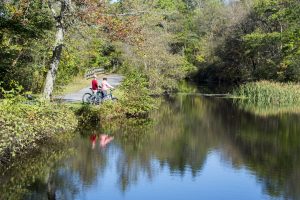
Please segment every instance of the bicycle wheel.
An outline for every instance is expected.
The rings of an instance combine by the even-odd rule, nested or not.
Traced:
[[[115,97],[112,97],[111,100],[113,101],[117,101],[119,99]]]
[[[102,103],[102,98],[98,96],[99,97],[96,97],[94,102],[95,102],[96,105],[98,105]]]
[[[94,96],[93,95],[89,93],[85,93],[82,98],[83,105],[84,104],[93,104],[94,100]]]

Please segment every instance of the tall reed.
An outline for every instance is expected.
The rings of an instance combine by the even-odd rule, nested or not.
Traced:
[[[292,83],[282,83],[266,81],[261,81],[257,82],[252,82],[244,84],[238,87],[233,93],[234,96],[239,98],[246,99],[247,102],[252,103],[259,106],[262,105],[278,105],[282,106],[291,105],[300,105],[300,84]]]

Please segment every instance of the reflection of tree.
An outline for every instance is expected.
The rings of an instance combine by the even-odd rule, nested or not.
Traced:
[[[226,137],[229,142],[230,146],[235,146],[235,150],[238,150],[243,161],[242,165],[245,165],[258,176],[258,179],[264,183],[266,192],[272,196],[280,196],[282,195],[290,197],[293,199],[299,199],[300,188],[297,189],[291,185],[298,183],[294,178],[300,171],[300,163],[299,158],[300,146],[299,142],[300,138],[299,132],[300,128],[300,117],[292,114],[279,115],[270,117],[262,117],[253,115],[253,114],[242,112],[227,104],[226,107],[230,109],[233,116],[233,118],[226,117],[227,113],[219,112],[223,120],[224,127],[226,131],[224,137]],[[219,110],[223,110],[225,105],[219,104]]]
[[[224,158],[232,162],[233,167],[239,168],[245,166],[256,174],[259,180],[263,182],[266,191],[269,195],[277,197],[283,195],[296,199],[300,199],[299,192],[299,188],[294,186],[298,184],[300,170],[299,152],[300,150],[298,129],[300,130],[299,117],[294,115],[284,115],[269,117],[260,117],[242,111],[235,107],[229,100],[187,96],[179,96],[163,105],[151,116],[155,120],[154,127],[147,130],[143,129],[135,132],[141,133],[148,132],[125,142],[123,138],[118,141],[124,153],[119,161],[119,175],[123,190],[129,185],[137,182],[140,173],[147,169],[149,174],[154,175],[151,171],[155,170],[149,161],[154,157],[158,159],[161,164],[169,166],[171,172],[174,171],[184,174],[189,169],[194,176],[201,169],[209,150],[216,148],[222,149]],[[126,132],[135,128],[127,128]]]
[[[123,152],[118,161],[118,170],[120,186],[124,192],[128,186],[137,182],[140,175],[145,175],[151,180],[156,173],[156,168],[152,166],[154,157],[157,158],[162,166],[167,165],[171,172],[177,172],[184,174],[188,169],[195,176],[202,167],[209,149],[217,145],[218,138],[213,134],[210,133],[212,124],[219,123],[206,116],[207,109],[211,109],[214,104],[208,104],[200,98],[191,98],[186,96],[182,96],[177,99],[173,99],[172,103],[165,103],[151,116],[154,120],[154,126],[143,127],[142,125],[126,126],[119,131],[123,137],[119,138],[118,142]]]
[[[74,151],[74,155],[63,161],[64,165],[60,165],[52,173],[50,178],[53,189],[56,195],[61,199],[74,199],[80,188],[82,188],[82,185],[88,186],[93,184],[99,176],[99,172],[103,172],[106,166],[106,160],[105,153],[99,147],[99,145],[97,145],[98,148],[93,149],[89,140],[88,137],[83,139],[75,138],[73,146],[75,147]],[[78,177],[80,181],[77,180]]]
[[[211,135],[207,133],[207,126],[204,125],[208,121],[203,120],[204,116],[203,114],[204,110],[202,109],[203,103],[200,98],[197,100],[181,96],[179,101],[175,101],[174,104],[162,106],[160,110],[156,114],[156,118],[159,119],[158,123],[153,130],[149,143],[150,151],[154,153],[159,160],[168,164],[171,171],[178,171],[183,174],[187,168],[187,167],[191,169],[193,174],[196,175],[196,173],[202,166],[206,156],[209,146],[213,146],[215,142]]]
[[[129,186],[137,182],[140,176],[145,176],[151,181],[155,173],[152,166],[151,152],[147,152],[143,151],[149,138],[148,132],[151,126],[151,121],[147,120],[133,120],[129,119],[124,122],[122,127],[115,135],[122,135],[117,141],[119,147],[120,153],[118,156],[117,163],[116,163],[118,178],[117,183],[121,191],[125,192]]]
[[[106,161],[105,152],[102,151],[98,148],[92,149],[91,146],[90,142],[87,137],[85,140],[78,140],[74,145],[76,148],[76,157],[73,157],[69,159],[66,163],[67,167],[75,174],[79,176],[82,181],[84,185],[90,185],[95,181],[97,176],[99,172],[103,172],[104,169],[106,165]],[[99,142],[98,139],[97,142]]]
[[[34,153],[33,155],[29,155],[17,161],[7,169],[0,179],[0,199],[12,200],[23,199],[47,199],[48,185],[50,181],[51,173],[51,168],[55,168],[52,163],[54,163],[71,153],[70,149],[62,143],[56,140],[55,139],[55,143],[50,142],[44,145],[49,145],[49,148],[40,148],[38,152]],[[65,138],[62,140],[66,141],[69,140]]]
[[[117,171],[119,179],[117,180],[120,188],[124,193],[132,183],[133,184],[137,183],[139,176],[146,175],[149,180],[153,180],[152,179],[154,175],[154,171],[152,167],[151,159],[144,157],[141,155],[134,157],[135,156],[130,156],[120,155],[120,156],[117,162]]]
[[[75,199],[75,198],[79,191],[79,188],[74,179],[74,175],[71,171],[61,168],[61,166],[54,166],[50,165],[51,167],[48,172],[46,176],[41,179],[37,178],[31,185],[28,189],[31,193],[28,193],[24,199],[54,200],[59,199]]]
[[[73,139],[74,144],[64,144],[60,143],[54,144],[49,144],[54,148],[44,148],[42,152],[35,156],[25,159],[11,168],[0,180],[0,199],[14,200],[21,199],[75,199],[80,187],[79,183],[85,185],[91,185],[97,179],[99,172],[103,172],[106,165],[106,161],[105,152],[98,148],[93,150],[88,139],[83,140],[75,136]],[[69,146],[76,147],[71,149],[70,150]],[[63,139],[64,142],[71,141]],[[77,176],[81,181],[76,180]]]

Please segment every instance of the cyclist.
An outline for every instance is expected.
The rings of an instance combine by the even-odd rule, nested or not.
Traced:
[[[113,89],[114,87],[110,85],[107,81],[107,79],[108,78],[104,77],[102,82],[101,83],[101,89],[103,97],[107,96],[107,91],[110,87],[111,88]]]
[[[92,89],[94,94],[96,94],[98,90],[98,83],[96,74],[94,74],[93,77],[94,79],[92,81]]]

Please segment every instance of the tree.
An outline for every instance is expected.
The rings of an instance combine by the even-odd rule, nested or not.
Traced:
[[[48,2],[49,8],[51,11],[56,23],[56,30],[55,43],[53,48],[52,57],[50,63],[49,70],[48,70],[45,82],[44,91],[44,98],[49,99],[53,91],[55,81],[57,73],[59,62],[60,62],[63,45],[64,38],[64,34],[66,27],[65,23],[67,15],[70,14],[71,8],[71,0],[63,0],[53,1],[49,0]],[[59,7],[56,10],[55,7]]]
[[[0,85],[6,89],[10,89],[10,82],[13,80],[18,82],[27,90],[32,89],[30,90],[38,91],[44,81],[39,79],[43,76],[44,66],[47,62],[46,55],[50,46],[51,31],[53,27],[53,22],[49,14],[47,6],[38,0],[28,1],[23,0],[19,1],[0,1],[0,54],[1,58],[0,63],[0,73],[2,84]]]

